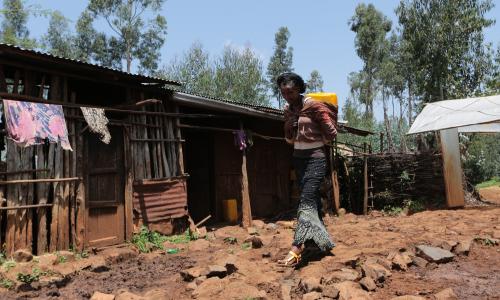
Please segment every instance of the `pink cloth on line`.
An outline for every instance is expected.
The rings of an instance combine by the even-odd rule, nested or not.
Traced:
[[[63,149],[68,150],[72,150],[68,137],[68,133],[63,111],[62,106],[58,105],[8,100],[3,100],[7,132],[9,137],[16,143],[25,147],[33,145],[42,144],[47,140],[52,143],[56,143],[60,142]]]

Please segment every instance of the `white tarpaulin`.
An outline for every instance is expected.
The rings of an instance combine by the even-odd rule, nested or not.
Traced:
[[[427,104],[422,111],[417,117],[409,130],[408,134],[439,130],[458,127],[460,132],[500,132],[500,95],[483,97],[454,100],[441,101]]]

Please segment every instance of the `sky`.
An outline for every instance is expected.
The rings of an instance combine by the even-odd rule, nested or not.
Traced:
[[[393,27],[397,25],[397,19],[394,11],[400,0],[361,1],[321,0],[302,1],[296,0],[253,0],[166,0],[160,13],[167,18],[167,37],[162,52],[162,64],[168,64],[176,55],[181,56],[195,42],[200,42],[212,57],[220,55],[225,45],[229,44],[236,47],[250,46],[257,55],[262,59],[264,71],[274,50],[274,37],[280,26],[287,26],[290,32],[289,46],[293,47],[293,69],[307,81],[312,70],[318,70],[324,80],[324,91],[337,93],[341,108],[349,94],[349,85],[347,80],[349,73],[362,69],[362,62],[357,55],[354,46],[355,35],[348,26],[348,22],[359,3],[373,3],[375,7],[393,21]],[[72,21],[72,28],[89,1],[79,0],[28,0],[28,3],[36,4],[48,9],[57,9]],[[32,35],[37,37],[45,34],[49,20],[39,17],[30,19],[29,26]],[[496,23],[485,32],[487,42],[491,42],[495,47],[500,44],[500,24]],[[488,13],[488,17],[500,20],[500,0],[493,0],[496,6]],[[380,107],[375,107],[375,114],[378,119],[382,119]],[[97,24],[102,27],[105,31],[105,24]]]

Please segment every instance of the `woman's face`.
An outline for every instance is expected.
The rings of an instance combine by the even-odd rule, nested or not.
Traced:
[[[281,84],[280,86],[280,90],[281,94],[283,97],[289,104],[294,105],[300,103],[301,97],[301,95],[298,87],[288,84]]]

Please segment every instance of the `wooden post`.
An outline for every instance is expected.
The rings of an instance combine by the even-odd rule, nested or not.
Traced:
[[[339,200],[340,194],[338,180],[337,170],[335,169],[336,165],[335,163],[336,157],[334,148],[330,148],[330,161],[329,159],[330,165],[331,175],[332,187],[332,191],[333,203],[335,211],[336,212],[338,213],[340,208],[340,198]]]
[[[364,187],[363,207],[363,214],[366,215],[368,211],[368,165],[367,163],[368,159],[366,155],[366,154],[363,155],[364,165],[364,181],[363,179]],[[364,153],[366,153],[367,145],[365,141],[364,146]]]
[[[124,166],[126,178],[125,179],[124,197],[125,217],[125,240],[131,240],[133,233],[133,179],[131,163],[131,157],[129,137],[124,128],[123,132],[124,152]]]
[[[247,165],[246,148],[242,152],[242,224],[244,228],[252,227],[252,219],[251,206],[249,193],[248,178],[247,169]],[[243,130],[243,124],[240,120],[240,130]]]
[[[178,153],[179,171],[177,175],[180,175],[184,174],[185,170],[184,169],[183,147],[182,143],[177,143],[178,151]],[[180,126],[180,122],[179,118],[176,118],[176,138],[180,140],[182,138]],[[179,111],[179,109],[177,105],[175,108],[175,112],[178,113]]]
[[[380,148],[379,152],[381,153],[385,151],[383,151],[384,147],[384,133],[382,132],[380,132]]]
[[[84,249],[85,245],[86,224],[87,210],[86,205],[85,186],[86,178],[85,178],[77,183],[76,200],[76,239],[75,243],[78,250],[81,251]],[[76,160],[76,164],[77,176],[84,177],[85,172],[84,157],[85,146],[84,141],[83,135],[79,134],[77,137]],[[75,132],[79,132],[83,126],[81,123],[77,124]]]
[[[458,136],[458,131],[456,127],[451,129],[441,130],[440,135],[441,146],[443,162],[443,172],[446,191],[446,200],[448,208],[461,207],[465,206],[465,201],[462,178],[462,170],[460,156]]]

